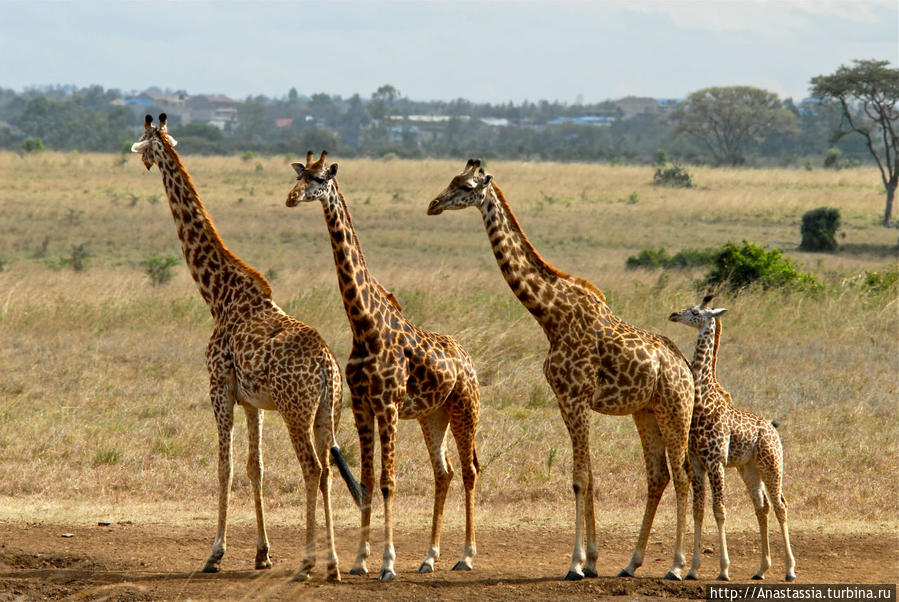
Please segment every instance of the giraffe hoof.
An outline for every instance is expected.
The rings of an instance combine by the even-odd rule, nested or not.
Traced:
[[[717,581],[730,581],[730,577],[728,575],[724,574],[719,574],[716,578]]]
[[[386,569],[382,569],[379,575],[379,581],[383,582],[387,582],[391,581],[395,578],[395,574],[393,571]]]
[[[669,571],[664,577],[665,580],[681,581],[682,579],[680,575],[679,575],[673,571]]]
[[[753,580],[763,580],[765,579],[764,575],[759,574],[755,574],[750,578]]]
[[[349,574],[357,576],[367,576],[368,572],[367,568],[363,567],[353,567],[349,572]]]
[[[563,579],[566,581],[578,581],[584,579],[584,574],[580,572],[570,570]]]
[[[290,579],[291,582],[305,582],[310,580],[310,574],[300,571],[293,575]]]
[[[255,565],[255,570],[263,570],[272,568],[273,564],[269,558],[259,559],[257,558]]]
[[[587,578],[596,578],[598,577],[598,573],[595,568],[589,567],[591,568],[585,567],[583,570],[584,577]]]
[[[327,578],[326,578],[328,582],[339,582],[341,581],[341,577],[339,571],[331,572],[329,571]]]
[[[695,581],[693,580],[698,580],[698,577],[696,573],[690,572],[683,578],[686,580]]]
[[[220,565],[216,563],[208,563],[203,567],[202,572],[205,573],[217,573],[221,571]]]
[[[790,582],[796,580],[796,575],[791,573],[792,574],[787,574],[785,577],[785,581]]]
[[[618,577],[633,578],[634,574],[630,572],[626,569],[622,569],[616,576]]]
[[[427,562],[423,562],[418,569],[418,573],[422,574],[429,573],[433,573],[434,569],[433,565]]]
[[[453,566],[452,571],[468,571],[472,570],[472,566],[469,562],[460,560]]]

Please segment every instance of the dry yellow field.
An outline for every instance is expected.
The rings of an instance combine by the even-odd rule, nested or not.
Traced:
[[[785,491],[795,529],[895,533],[899,523],[897,346],[899,335],[896,289],[877,295],[850,284],[858,273],[897,265],[897,232],[878,225],[883,196],[876,171],[694,169],[695,190],[653,188],[651,168],[574,164],[490,162],[489,167],[536,247],[553,264],[602,288],[613,311],[630,323],[665,333],[690,357],[696,332],[666,321],[667,314],[701,297],[692,284],[700,272],[624,271],[625,258],[644,248],[663,246],[670,252],[744,240],[779,248],[828,287],[820,296],[757,291],[718,299],[727,308],[718,375],[740,407],[779,421],[786,457]],[[212,319],[185,270],[158,172],[147,173],[136,156],[47,153],[23,157],[3,152],[0,156],[0,257],[7,262],[0,276],[0,521],[82,523],[126,520],[207,526],[211,542],[216,508],[216,433],[209,405],[203,351]],[[541,330],[510,293],[495,264],[476,210],[427,217],[425,206],[463,166],[463,161],[357,160],[341,161],[340,177],[372,273],[399,297],[411,319],[425,328],[454,335],[473,355],[482,385],[478,519],[480,527],[557,527],[568,536],[573,519],[570,441],[540,369],[547,346]],[[287,210],[283,203],[294,177],[287,157],[242,159],[183,156],[228,247],[271,278],[276,300],[287,312],[320,330],[341,362],[349,352],[350,334],[337,289],[327,232],[318,206]],[[639,440],[630,419],[596,415],[592,437],[600,526],[635,533],[645,497]],[[282,424],[271,414],[265,430],[266,502],[272,524],[302,525],[302,477]],[[425,448],[417,424],[402,423],[399,434],[397,528],[422,528],[429,522],[433,487]],[[834,255],[797,253],[801,214],[822,205],[840,208],[843,220],[842,250]],[[249,480],[243,475],[245,429],[237,420],[232,522],[252,524]],[[728,475],[729,525],[754,530],[755,517],[738,477]],[[172,282],[153,287],[140,262],[153,255],[179,256]],[[335,482],[335,519],[342,529],[356,525],[359,517],[341,482]],[[357,443],[349,412],[345,412],[338,437],[354,469],[358,469]],[[665,492],[655,530],[668,545],[673,525],[673,493]],[[462,523],[461,478],[456,478],[447,503],[447,529]],[[81,244],[88,253],[85,270],[75,271],[59,260]]]

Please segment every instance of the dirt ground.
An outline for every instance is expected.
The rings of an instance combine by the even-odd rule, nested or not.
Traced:
[[[460,531],[445,532],[441,546],[443,556],[434,574],[420,575],[415,572],[427,548],[427,531],[397,533],[397,580],[383,585],[375,579],[380,562],[380,539],[374,536],[369,567],[373,574],[366,578],[346,574],[353,560],[357,534],[355,529],[339,529],[337,538],[343,581],[335,584],[324,582],[323,541],[319,542],[319,563],[310,582],[300,584],[287,582],[302,554],[303,529],[277,526],[269,531],[274,569],[254,571],[255,535],[252,527],[237,526],[229,530],[229,546],[219,575],[197,573],[210,551],[213,528],[127,523],[67,528],[61,525],[0,523],[0,600],[65,599],[94,600],[292,600],[296,599],[347,600],[411,600],[432,599],[455,600],[604,598],[625,596],[629,599],[703,598],[703,582],[669,582],[659,579],[669,568],[671,541],[651,538],[645,564],[633,580],[612,577],[628,561],[633,538],[600,531],[600,577],[576,582],[562,582],[570,558],[571,534],[564,530],[483,530],[478,533],[478,555],[472,572],[450,572],[463,543]],[[800,583],[895,583],[899,575],[899,539],[893,534],[829,534],[796,530],[792,538]],[[748,580],[758,565],[756,533],[736,532],[729,534],[731,574],[737,582]],[[782,580],[782,549],[776,532],[772,531],[773,566],[768,575],[769,584]],[[717,554],[707,546],[701,575],[711,580],[717,573]],[[711,531],[706,538],[710,547],[716,538]]]

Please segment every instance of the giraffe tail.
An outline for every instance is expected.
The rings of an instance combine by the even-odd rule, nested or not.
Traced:
[[[342,384],[339,370],[332,358],[332,378],[328,379],[325,389],[326,402],[330,410],[331,422],[331,443],[330,454],[356,505],[361,509],[363,501],[366,497],[360,483],[353,475],[337,442],[335,418],[338,414],[340,408],[335,405],[341,403]]]

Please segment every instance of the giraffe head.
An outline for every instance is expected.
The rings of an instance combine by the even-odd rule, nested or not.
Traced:
[[[177,141],[167,133],[167,117],[165,113],[159,114],[159,125],[154,127],[152,115],[146,115],[145,120],[144,133],[142,137],[132,145],[131,150],[132,152],[141,154],[141,158],[148,171],[157,161],[163,151],[167,148],[172,148],[177,145]]]
[[[291,164],[297,174],[297,182],[288,194],[286,205],[291,208],[302,202],[308,202],[316,200],[322,200],[328,197],[332,188],[335,184],[333,180],[337,174],[338,168],[337,162],[326,167],[325,161],[327,156],[327,151],[322,151],[321,156],[317,161],[313,161],[313,152],[308,150],[305,163],[295,162]]]
[[[705,326],[710,321],[723,315],[728,310],[725,308],[719,308],[713,309],[708,306],[714,296],[710,294],[703,299],[702,303],[696,306],[685,308],[677,312],[671,313],[668,319],[673,322],[679,322],[693,327],[699,329]]]
[[[480,206],[486,197],[487,190],[494,177],[487,173],[480,166],[480,159],[469,159],[463,171],[452,179],[448,187],[435,198],[429,205],[427,211],[428,215],[438,215],[445,210],[460,209],[471,206]]]

